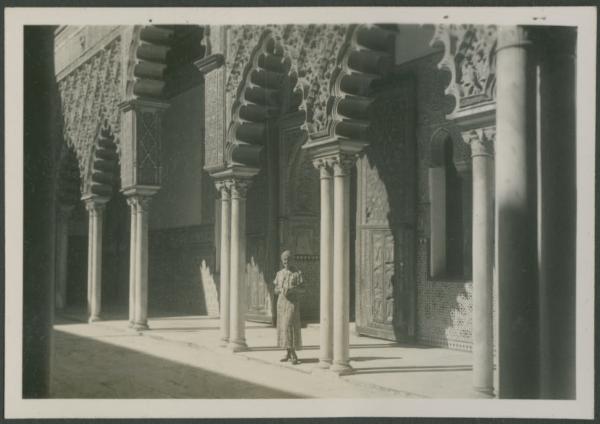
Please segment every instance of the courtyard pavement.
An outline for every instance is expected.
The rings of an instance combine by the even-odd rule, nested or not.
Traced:
[[[130,329],[122,315],[106,316],[105,320],[90,324],[85,323],[83,314],[71,311],[58,314],[55,324],[55,348],[52,389],[52,397],[62,398],[360,398],[410,397],[415,398],[476,398],[481,396],[471,389],[472,370],[470,353],[426,346],[405,345],[368,337],[358,337],[351,328],[350,343],[350,363],[354,370],[353,374],[340,377],[318,367],[319,347],[319,325],[310,325],[302,330],[304,349],[298,353],[301,365],[279,362],[284,352],[276,346],[276,331],[268,324],[246,322],[246,337],[249,351],[232,353],[219,345],[220,332],[218,319],[202,316],[169,316],[149,319],[150,330],[139,333]]]

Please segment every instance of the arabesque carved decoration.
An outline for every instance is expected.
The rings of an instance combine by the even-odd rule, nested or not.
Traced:
[[[451,73],[451,79],[445,93],[454,97],[456,101],[454,109],[448,116],[450,119],[466,109],[483,105],[495,103],[497,31],[497,27],[493,25],[442,25],[437,26],[431,44],[440,43],[444,44],[444,56],[438,65],[439,69],[445,69]]]
[[[292,66],[298,78],[298,86],[303,90],[304,100],[301,108],[306,111],[307,129],[309,133],[317,132],[323,129],[327,122],[327,103],[329,99],[330,84],[336,65],[340,49],[346,38],[349,29],[349,25],[287,25],[272,27],[273,37],[281,43],[287,56],[292,60]]]
[[[89,166],[91,166],[90,156],[96,136],[101,125],[106,122],[111,128],[114,134],[118,152],[120,152],[119,139],[120,121],[118,105],[121,100],[121,40],[118,36],[88,60],[68,74],[57,83],[61,99],[63,124],[63,133],[67,144],[75,150],[78,159],[81,176],[86,176],[90,174]]]
[[[227,54],[225,58],[225,66],[227,74],[225,78],[225,91],[227,100],[226,105],[227,110],[231,110],[233,103],[244,76],[244,71],[250,60],[252,53],[257,47],[262,34],[265,30],[265,26],[246,25],[232,26],[227,29],[228,34],[227,38],[228,42]]]
[[[327,104],[329,97],[330,82],[336,65],[339,51],[347,35],[349,25],[277,25],[255,26],[233,26],[228,29],[228,49],[225,64],[227,71],[225,88],[228,100],[226,105],[230,110],[237,95],[245,73],[245,67],[249,64],[253,52],[258,48],[258,44],[265,33],[269,33],[276,42],[283,47],[284,55],[290,59],[292,64],[292,71],[297,77],[296,87],[303,91],[303,103],[300,108],[306,110],[308,131],[315,132],[324,128],[327,120]]]

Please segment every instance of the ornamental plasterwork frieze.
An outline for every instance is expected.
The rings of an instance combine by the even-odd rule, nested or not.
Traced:
[[[270,32],[273,39],[281,45],[284,51],[284,55],[290,59],[292,64],[292,71],[298,76],[297,87],[303,90],[303,103],[300,107],[306,111],[308,132],[317,132],[325,127],[327,119],[327,103],[329,96],[329,87],[332,75],[335,68],[338,54],[347,34],[348,25],[280,25],[248,26],[233,26],[228,29],[228,45],[225,63],[227,73],[225,87],[227,99],[227,107],[229,111],[236,97],[246,69],[252,55],[259,46],[262,35],[266,32]]]
[[[437,67],[451,72],[451,79],[445,93],[454,97],[456,102],[454,110],[447,116],[450,120],[465,114],[469,114],[472,109],[486,107],[494,107],[496,95],[496,61],[497,39],[497,27],[492,25],[447,25],[443,24],[437,26],[431,44],[442,43],[444,47],[444,55]]]
[[[122,45],[120,37],[117,37],[68,74],[58,81],[58,88],[61,100],[63,132],[67,145],[73,148],[77,155],[82,176],[89,175],[88,168],[90,164],[91,151],[100,127],[107,123],[116,135],[119,131],[120,125],[118,104],[121,100],[121,53]],[[118,143],[118,136],[115,141]]]
[[[331,78],[335,69],[340,49],[346,38],[349,26],[345,25],[288,25],[273,27],[273,37],[283,45],[285,53],[292,60],[292,68],[298,76],[298,85],[304,93],[304,102],[300,107],[306,111],[307,129],[309,133],[319,132],[327,125],[327,103],[329,99]]]
[[[225,82],[226,107],[227,111],[231,111],[234,100],[238,94],[238,90],[243,79],[245,69],[249,63],[253,52],[259,47],[258,44],[262,34],[265,30],[265,26],[242,25],[240,26],[232,26],[227,28],[227,38],[228,42],[225,60],[226,73]]]

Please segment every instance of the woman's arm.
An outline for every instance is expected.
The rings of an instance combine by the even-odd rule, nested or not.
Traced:
[[[278,274],[277,274],[273,283],[274,285],[274,293],[277,295],[281,293],[281,287],[278,280]]]

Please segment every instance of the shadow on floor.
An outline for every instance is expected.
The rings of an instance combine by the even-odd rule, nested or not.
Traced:
[[[447,372],[468,371],[472,371],[472,366],[468,365],[456,365],[454,366],[409,366],[387,367],[370,367],[362,368],[355,367],[354,374],[366,374],[389,373],[425,372]],[[356,359],[351,358],[351,362]]]
[[[52,398],[100,398],[104,399],[161,398],[193,398],[216,399],[261,398],[300,398],[297,394],[282,391],[235,378],[201,368],[187,365],[159,358],[132,350],[86,338],[79,337],[59,330],[54,330],[54,342],[55,350],[52,381]]]

